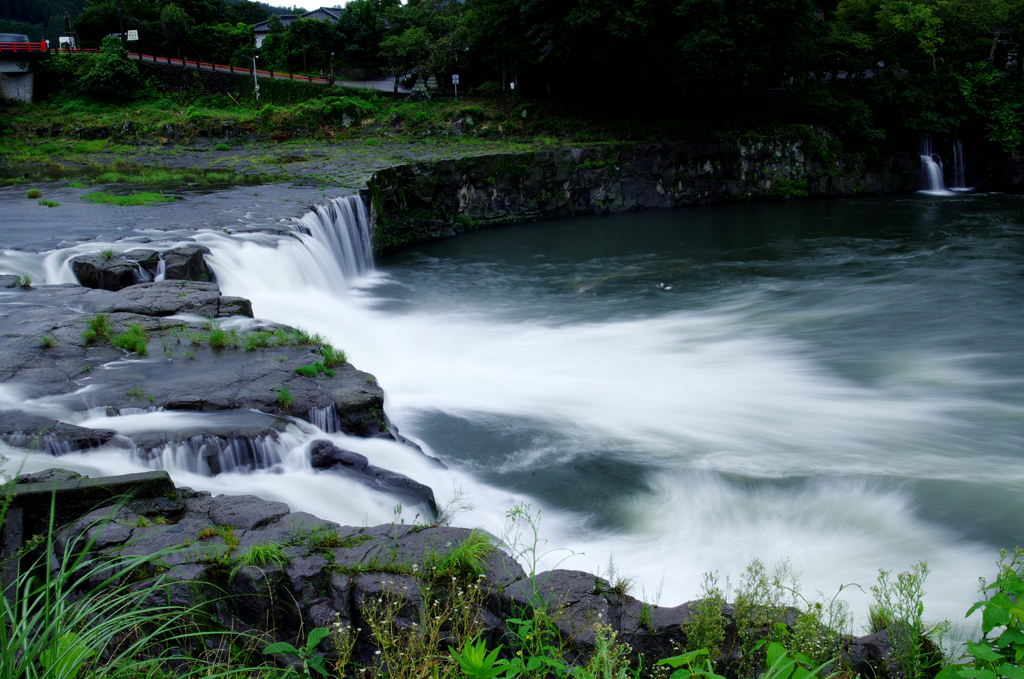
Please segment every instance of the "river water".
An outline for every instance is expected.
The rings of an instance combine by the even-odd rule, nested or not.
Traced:
[[[976,594],[977,576],[992,576],[998,549],[1024,544],[1023,328],[1024,198],[976,194],[943,197],[919,195],[834,201],[755,203],[563,220],[503,227],[411,248],[379,261],[366,275],[346,279],[315,242],[262,234],[196,233],[225,293],[251,298],[256,316],[325,333],[361,368],[375,374],[387,393],[386,411],[399,429],[449,466],[440,471],[400,444],[329,437],[434,487],[441,503],[462,488],[473,507],[455,521],[501,533],[504,513],[519,501],[541,511],[546,548],[576,551],[561,567],[604,572],[610,563],[635,580],[634,594],[670,606],[697,596],[704,571],[735,579],[753,556],[771,564],[788,557],[808,596],[855,582],[867,590],[880,568],[904,570],[921,559],[929,563],[927,616],[960,622]],[[307,468],[304,445],[319,433],[306,426],[293,432],[300,441],[276,470],[207,478],[172,468],[175,481],[217,492],[256,493],[344,523],[375,523],[392,518],[387,500]],[[44,271],[49,283],[67,281],[67,267],[39,265],[41,256],[7,251],[0,260],[3,272]],[[135,470],[122,450],[70,456],[66,465],[108,473]],[[862,625],[869,596],[852,587],[844,591]],[[570,553],[560,550],[545,559],[551,566]],[[96,241],[74,247],[75,252],[107,246]]]

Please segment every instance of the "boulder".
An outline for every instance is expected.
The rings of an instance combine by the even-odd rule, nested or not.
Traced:
[[[204,255],[210,253],[209,248],[197,245],[188,245],[167,250],[162,253],[162,258],[165,264],[165,279],[208,282],[212,280],[212,276],[205,262]]]
[[[899,672],[898,667],[894,661],[893,644],[888,630],[882,630],[875,633],[853,639],[846,650],[845,659],[851,670],[868,679],[886,679],[897,676]]]
[[[329,441],[317,440],[310,445],[311,465],[317,469],[326,470],[345,475],[373,489],[386,493],[415,505],[426,505],[434,517],[438,511],[433,490],[427,486],[399,473],[373,466],[365,456],[339,448]]]
[[[43,450],[56,455],[97,447],[106,443],[115,436],[115,432],[107,430],[94,430],[64,423],[42,416],[33,415],[18,411],[7,411],[0,414],[0,438],[9,445],[37,450]]]
[[[107,259],[100,256],[84,255],[75,257],[71,261],[72,270],[82,286],[90,288],[117,291],[135,284],[137,280],[135,264],[116,258]]]
[[[122,254],[121,258],[128,261],[133,262],[140,268],[146,271],[149,275],[151,281],[156,275],[159,267],[160,255],[156,250],[146,249],[135,249]]]

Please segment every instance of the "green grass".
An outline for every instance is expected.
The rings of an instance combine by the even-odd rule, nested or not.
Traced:
[[[105,338],[109,340],[112,329],[106,316],[101,313],[99,313],[87,319],[86,328],[82,335],[87,347],[94,344]]]
[[[43,334],[40,339],[40,344],[44,347],[51,348],[57,345],[57,340],[51,335],[47,334]]]
[[[148,192],[144,192],[122,195],[116,195],[106,192],[99,191],[92,192],[81,197],[82,200],[86,200],[94,204],[113,204],[119,206],[138,206],[164,202],[173,202],[178,199],[172,196],[166,196],[160,193]]]
[[[47,208],[59,207],[61,204],[55,201],[44,199],[39,199],[38,204],[42,206],[49,207]]]
[[[322,373],[330,377],[334,377],[336,372],[324,366],[324,364],[320,362],[316,362],[315,364],[300,366],[295,369],[295,372],[302,376],[309,378],[315,378],[318,374]]]
[[[133,352],[140,356],[144,356],[148,355],[147,344],[147,334],[144,328],[138,323],[131,323],[127,331],[119,334],[112,339],[113,346],[121,348],[129,352]]]
[[[113,258],[114,252],[112,248],[108,248],[103,250],[102,250],[100,254],[101,258],[105,261],[109,261]]]
[[[27,199],[38,199],[42,197],[42,192],[38,189],[31,189],[27,191]]]
[[[212,325],[209,335],[210,346],[215,349],[221,349],[230,346],[237,346],[239,341],[238,332],[234,329],[227,331],[217,325]]]
[[[284,410],[289,410],[293,404],[293,398],[287,385],[282,385],[278,391],[278,405]]]
[[[268,348],[272,339],[276,336],[270,330],[261,330],[242,334],[242,338],[243,346],[245,351],[253,351],[259,348]]]
[[[229,151],[231,147],[225,143],[219,143],[213,147],[213,151]]]

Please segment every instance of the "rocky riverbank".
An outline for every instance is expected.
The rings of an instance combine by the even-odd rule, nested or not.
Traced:
[[[595,650],[597,624],[608,625],[647,667],[686,648],[701,601],[665,608],[633,598],[622,585],[587,572],[560,569],[528,574],[498,538],[478,531],[435,524],[419,525],[387,524],[370,527],[343,526],[252,496],[217,496],[174,486],[165,472],[91,479],[58,468],[20,477],[12,491],[12,514],[4,526],[5,586],[14,581],[18,559],[28,565],[34,550],[20,548],[29,536],[46,527],[53,492],[60,512],[50,563],[56,568],[71,554],[84,556],[88,568],[108,573],[111,564],[152,554],[142,573],[134,572],[133,586],[156,578],[161,584],[157,604],[183,607],[210,617],[229,631],[246,633],[266,643],[284,640],[301,647],[309,630],[318,627],[353,629],[352,661],[373,668],[382,641],[373,634],[384,604],[396,629],[413,630],[440,600],[463,594],[470,587],[479,592],[468,600],[476,630],[489,647],[514,648],[516,634],[509,621],[529,617],[540,606],[564,641],[563,656],[570,664],[584,663]],[[843,661],[862,676],[895,676],[892,647],[886,632],[841,640]],[[719,650],[724,661],[741,652],[736,606],[721,604],[722,635]],[[339,651],[330,637],[317,646],[316,653],[337,660]],[[248,555],[256,551],[275,555],[256,565]],[[798,613],[791,609],[783,617],[788,628],[797,625]],[[458,645],[462,640],[448,635],[445,642]],[[464,556],[471,545],[474,557]]]

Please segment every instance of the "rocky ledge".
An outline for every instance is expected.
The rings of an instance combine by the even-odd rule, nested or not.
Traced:
[[[10,445],[60,454],[107,445],[125,447],[139,461],[158,460],[168,446],[186,450],[196,471],[208,473],[270,467],[279,462],[273,447],[289,424],[304,419],[327,433],[396,439],[383,410],[384,393],[374,376],[356,369],[323,340],[296,329],[253,320],[249,300],[223,296],[215,283],[173,280],[135,284],[114,292],[75,286],[13,287],[0,295],[0,439]],[[409,504],[422,504],[436,513],[432,490],[400,474],[376,468],[354,453],[327,448],[315,467],[327,472],[347,475]],[[162,411],[216,413],[201,423],[118,434],[119,415]]]
[[[33,560],[32,548],[21,548],[29,536],[47,527],[52,493],[57,492],[59,514],[51,559],[39,561],[57,569],[64,555],[83,554],[87,568],[108,574],[112,564],[132,564],[131,576],[124,580],[134,588],[147,581],[160,582],[158,605],[176,605],[200,611],[228,629],[301,646],[309,629],[339,625],[355,631],[353,659],[367,667],[374,663],[377,648],[372,629],[385,601],[395,629],[413,630],[438,600],[474,588],[468,614],[489,647],[513,648],[509,619],[527,617],[535,606],[543,606],[567,644],[563,649],[568,662],[585,661],[595,648],[595,623],[608,624],[633,651],[644,655],[646,667],[685,648],[690,624],[702,606],[696,601],[669,608],[643,603],[603,578],[587,572],[560,569],[529,575],[497,539],[480,531],[439,525],[342,526],[255,496],[216,496],[174,486],[164,471],[88,480],[65,470],[53,469],[16,479],[3,538],[4,585],[12,583],[19,556],[23,565]],[[852,670],[868,677],[898,676],[886,631],[868,637],[842,639],[846,661]],[[719,645],[723,658],[738,653],[740,645],[733,605],[720,605],[725,634]],[[316,653],[337,659],[332,636],[319,645]],[[478,545],[473,559],[453,559],[468,544]],[[256,550],[275,554],[257,565],[247,555]],[[786,613],[783,624],[792,627],[797,617]],[[442,640],[457,645],[460,640],[449,635]]]

